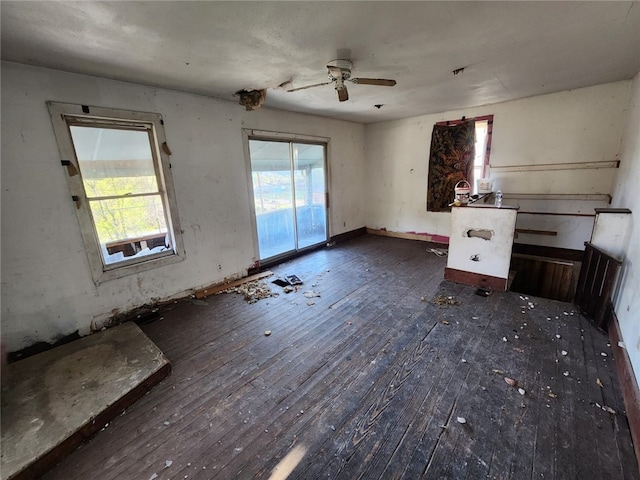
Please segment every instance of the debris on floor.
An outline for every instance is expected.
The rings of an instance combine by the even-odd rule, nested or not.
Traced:
[[[241,285],[251,282],[257,281],[273,275],[273,272],[267,270],[264,272],[235,280],[228,283],[216,284],[210,286],[204,289],[196,291],[194,294],[195,298],[201,299],[211,295],[217,294]]]
[[[596,402],[594,405],[603,410],[611,414],[617,414],[617,412],[612,408],[608,406],[604,405],[600,405],[600,404]]]
[[[272,332],[270,331],[272,330],[266,330],[264,333],[265,336],[270,336]]]
[[[314,290],[310,291],[308,291],[303,294],[306,298],[309,298],[320,297],[320,293]]]
[[[271,283],[275,284],[281,287],[285,287],[290,286],[290,283],[288,281],[278,278],[274,280]]]
[[[303,283],[300,279],[300,278],[295,275],[285,275],[285,279],[292,285],[299,285]]]
[[[432,303],[439,306],[445,306],[460,305],[460,301],[459,303],[453,296],[439,295],[433,299]]]
[[[426,250],[440,257],[444,257],[448,255],[448,251],[447,249],[435,248],[431,248]]]
[[[271,297],[276,297],[280,294],[271,291],[264,281],[251,281],[222,291],[221,293],[236,293],[244,295],[247,302],[251,304],[263,299]]]
[[[479,287],[475,292],[476,295],[484,297],[488,297],[491,293],[491,290]]]
[[[505,382],[510,386],[513,387],[517,386],[517,381],[513,379],[508,377],[504,377]]]

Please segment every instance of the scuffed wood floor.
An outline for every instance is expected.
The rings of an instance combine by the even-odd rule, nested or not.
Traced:
[[[495,293],[486,298],[475,295],[475,289],[441,281],[446,260],[427,252],[428,243],[370,236],[364,236],[331,249],[314,252],[272,269],[279,275],[296,274],[305,282],[298,291],[285,295],[280,287],[268,283],[279,296],[248,305],[240,295],[222,294],[199,301],[182,301],[160,311],[161,319],[141,327],[173,363],[173,374],[45,476],[49,479],[177,479],[286,478],[307,479],[319,478],[538,479],[638,479],[639,475],[607,337],[574,312],[571,304],[531,297],[532,307],[516,293]],[[452,298],[460,305],[433,304],[437,294]],[[305,298],[303,292],[318,291],[321,297]],[[518,381],[516,388],[506,384],[504,376]]]

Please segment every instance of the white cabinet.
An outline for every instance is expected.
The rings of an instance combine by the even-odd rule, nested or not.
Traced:
[[[507,289],[512,249],[517,213],[517,207],[499,207],[479,205],[476,206],[453,207],[451,217],[451,231],[447,267],[445,271],[445,278],[456,282],[502,291]]]

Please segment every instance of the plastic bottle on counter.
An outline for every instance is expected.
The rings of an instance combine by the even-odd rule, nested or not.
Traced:
[[[498,190],[495,195],[495,206],[498,207],[502,207],[502,201],[503,195],[501,191],[499,190]]]

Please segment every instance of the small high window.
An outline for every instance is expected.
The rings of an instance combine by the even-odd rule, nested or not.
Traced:
[[[180,260],[183,251],[167,152],[161,150],[160,145],[165,144],[161,115],[50,102],[49,107],[63,165],[67,167],[67,178],[72,197],[76,203],[78,216],[94,279],[98,282],[122,276]]]

